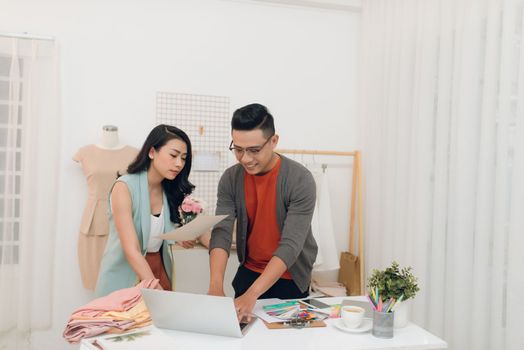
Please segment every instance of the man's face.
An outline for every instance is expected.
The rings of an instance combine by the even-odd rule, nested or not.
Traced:
[[[244,168],[246,172],[252,175],[261,175],[270,171],[274,164],[273,152],[278,142],[278,135],[274,135],[268,138],[264,137],[262,130],[258,129],[248,131],[236,130],[232,130],[232,142],[231,147],[235,156],[239,162]]]

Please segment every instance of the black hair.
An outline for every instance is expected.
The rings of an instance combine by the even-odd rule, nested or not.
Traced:
[[[241,130],[248,131],[257,129],[261,129],[265,137],[269,137],[275,135],[274,119],[266,107],[260,104],[255,103],[247,105],[236,110],[233,114],[231,125],[232,130]]]
[[[192,161],[192,151],[190,139],[185,132],[178,128],[170,125],[160,124],[151,130],[137,156],[133,162],[128,166],[127,173],[132,174],[148,170],[151,163],[149,156],[150,149],[153,148],[157,151],[169,141],[173,139],[177,139],[182,141],[186,144],[187,150],[187,154],[184,167],[178,175],[173,180],[163,179],[162,186],[167,198],[170,209],[170,220],[175,223],[180,223],[180,219],[178,209],[186,195],[191,194],[195,187],[188,179],[190,173]]]

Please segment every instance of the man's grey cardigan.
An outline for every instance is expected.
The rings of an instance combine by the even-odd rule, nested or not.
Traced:
[[[278,247],[273,255],[279,257],[286,265],[295,283],[302,292],[306,291],[310,283],[312,267],[317,255],[318,248],[312,234],[311,223],[316,201],[316,188],[313,176],[308,169],[299,163],[284,156],[280,155],[281,163],[276,185],[276,215],[281,233],[281,237]],[[225,171],[220,180],[218,187],[216,215],[230,215],[213,228],[209,251],[215,248],[222,248],[229,254],[232,238],[232,234],[235,218],[237,219],[237,226],[236,241],[238,258],[241,264],[245,263],[248,219],[244,191],[244,169],[240,164],[236,164]]]

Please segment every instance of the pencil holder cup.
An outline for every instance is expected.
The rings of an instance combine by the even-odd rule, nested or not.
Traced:
[[[376,337],[383,338],[392,338],[394,330],[394,312],[380,312],[373,309],[373,316],[372,335]]]

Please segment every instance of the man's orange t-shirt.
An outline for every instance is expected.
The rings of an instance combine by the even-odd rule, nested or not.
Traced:
[[[278,158],[276,165],[266,174],[258,176],[245,173],[244,178],[244,185],[245,199],[248,218],[247,256],[246,258],[245,267],[255,272],[262,273],[272,257],[278,246],[281,238],[281,234],[276,215],[276,187],[280,166],[280,158]],[[288,270],[280,277],[286,279],[292,279]]]

